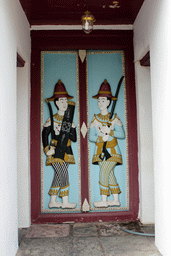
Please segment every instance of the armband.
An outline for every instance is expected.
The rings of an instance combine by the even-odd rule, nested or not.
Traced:
[[[47,154],[47,153],[49,150],[49,145],[47,145],[44,149],[45,154]]]

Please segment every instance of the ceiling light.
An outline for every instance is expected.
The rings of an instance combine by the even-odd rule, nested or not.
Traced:
[[[93,30],[93,23],[96,21],[94,16],[88,11],[87,10],[81,18],[82,24],[82,28],[85,33],[88,34]]]
[[[110,7],[108,8],[120,8],[120,4],[119,1],[113,1],[113,4],[108,6]]]

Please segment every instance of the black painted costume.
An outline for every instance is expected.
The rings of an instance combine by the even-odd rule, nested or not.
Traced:
[[[64,161],[59,158],[57,158],[57,152],[58,148],[56,147],[57,145],[60,132],[63,119],[63,116],[58,115],[60,114],[56,114],[53,116],[54,128],[54,139],[50,143],[54,145],[55,153],[55,154],[51,156],[47,156],[46,166],[47,165],[52,165],[54,169],[55,173],[54,174],[54,178],[52,182],[52,185],[49,192],[50,195],[57,195],[60,189],[60,196],[62,197],[68,195],[69,191],[68,190],[69,184],[68,169],[68,165],[71,164],[75,164],[75,160],[73,154],[71,146],[71,141],[76,142],[77,138],[76,133],[76,128],[71,127],[70,130],[69,137],[64,157]],[[42,139],[43,143],[44,151],[46,154],[50,149],[49,145],[49,141],[48,137],[51,132],[51,122],[50,117],[46,122],[43,129],[42,134]]]

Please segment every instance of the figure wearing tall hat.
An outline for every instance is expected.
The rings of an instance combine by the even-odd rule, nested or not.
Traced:
[[[77,203],[70,203],[68,199],[69,197],[69,181],[68,168],[69,164],[75,164],[74,156],[72,151],[71,142],[76,142],[77,139],[76,134],[76,128],[75,124],[71,121],[71,123],[66,120],[73,120],[74,111],[75,103],[69,100],[74,97],[70,96],[66,90],[65,86],[60,79],[55,86],[54,93],[52,97],[46,100],[49,104],[49,101],[53,101],[58,110],[56,114],[51,116],[44,125],[42,133],[42,139],[43,143],[44,151],[47,157],[46,165],[52,165],[54,170],[54,176],[51,187],[49,191],[50,199],[49,208],[75,208]],[[62,199],[62,203],[56,200],[58,194]],[[49,136],[51,134],[51,140],[49,143]]]
[[[124,139],[125,135],[122,123],[117,114],[110,120],[110,113],[108,112],[108,108],[111,104],[111,100],[117,100],[112,96],[111,89],[109,83],[105,80],[101,85],[97,95],[93,96],[94,99],[97,99],[100,112],[99,114],[95,114],[93,119],[90,125],[89,134],[89,140],[95,144],[95,151],[93,156],[92,163],[96,165],[99,165],[100,169],[99,181],[100,187],[101,201],[94,202],[94,206],[97,207],[120,206],[119,195],[121,192],[120,188],[115,176],[114,171],[114,167],[119,164],[122,164],[122,157],[120,149],[118,143],[117,139]],[[106,143],[106,150],[110,157],[108,159],[103,156],[103,147],[105,141]],[[112,193],[112,200],[107,200],[107,197]]]

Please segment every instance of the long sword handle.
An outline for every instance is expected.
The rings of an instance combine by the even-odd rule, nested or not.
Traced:
[[[110,121],[112,119],[114,112],[116,104],[116,103],[120,89],[124,76],[122,76],[119,81],[116,92],[114,97],[117,99],[113,100],[113,102],[111,111],[110,116]]]
[[[51,139],[54,139],[54,128],[53,117],[53,113],[51,105],[49,101],[50,100],[45,99],[46,103],[47,102],[49,110],[51,122]]]

